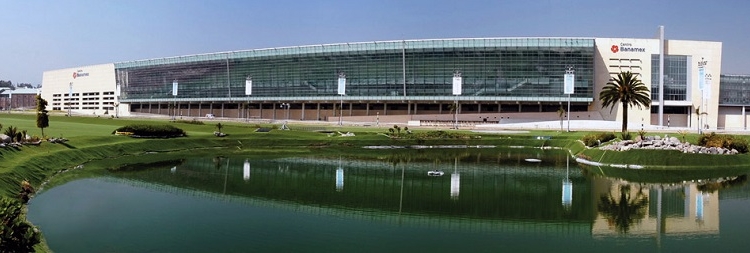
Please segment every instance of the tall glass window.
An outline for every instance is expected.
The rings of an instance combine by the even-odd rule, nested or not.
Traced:
[[[664,99],[671,101],[685,101],[687,98],[687,82],[688,78],[687,63],[687,56],[681,55],[665,55],[664,58]],[[652,100],[658,101],[659,97],[659,54],[652,54],[651,65],[652,80],[651,91]]]

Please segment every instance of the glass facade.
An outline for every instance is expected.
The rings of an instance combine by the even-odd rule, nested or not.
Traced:
[[[741,105],[745,106],[750,105],[750,75],[720,75],[720,82],[719,105]]]
[[[681,55],[665,55],[664,58],[664,100],[673,101],[686,101],[687,99],[688,73],[687,56]],[[659,54],[652,54],[651,61],[651,78],[652,82],[651,87],[651,96],[652,100],[657,101],[659,100]]]
[[[281,101],[288,100],[309,101],[337,99],[338,75],[346,76],[346,100],[452,100],[452,79],[455,73],[460,73],[463,79],[461,100],[504,101],[567,101],[567,96],[563,94],[563,76],[567,67],[576,70],[574,102],[593,102],[593,75],[594,39],[584,38],[489,38],[484,39],[457,39],[353,43],[253,50],[196,55],[116,63],[117,82],[122,86],[121,98],[122,102],[146,102],[172,99],[172,83],[175,79],[179,85],[177,98],[181,100],[198,101],[268,100]],[[252,80],[252,96],[245,96],[245,80]]]

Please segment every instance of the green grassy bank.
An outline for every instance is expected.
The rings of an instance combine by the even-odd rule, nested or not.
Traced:
[[[446,145],[451,144],[474,145],[527,146],[535,147],[548,146],[568,147],[576,146],[575,141],[579,137],[580,133],[536,132],[525,134],[499,135],[466,133],[475,137],[464,139],[391,139],[383,134],[388,132],[388,127],[351,127],[291,125],[292,131],[273,130],[265,133],[255,132],[257,126],[273,129],[274,125],[239,122],[222,122],[222,132],[229,135],[225,137],[217,137],[213,135],[217,121],[207,121],[203,124],[137,119],[51,116],[50,127],[45,129],[45,135],[49,137],[62,137],[70,140],[61,144],[56,144],[45,142],[38,146],[24,146],[20,148],[0,148],[0,194],[14,197],[22,180],[28,180],[33,186],[38,186],[51,176],[81,164],[99,160],[105,160],[154,152],[158,153],[188,151],[191,155],[199,153],[236,155],[243,154],[267,154],[296,152],[303,153],[335,152],[344,153],[348,152],[361,153],[359,147],[371,145]],[[114,129],[128,124],[171,124],[186,131],[187,137],[168,139],[144,139],[113,135]],[[36,128],[34,114],[11,114],[0,117],[0,123],[5,127],[14,126],[32,136],[41,136],[41,130]],[[352,132],[356,136],[342,137],[335,132]],[[549,140],[537,139],[536,136],[552,136]],[[328,130],[334,133],[321,133],[312,130]],[[421,132],[435,130],[423,130],[413,129],[414,134]]]
[[[594,161],[611,164],[636,164],[663,170],[682,170],[686,169],[711,170],[726,168],[736,168],[750,163],[750,154],[728,156],[695,154],[686,154],[675,151],[633,150],[625,152],[605,151],[584,147],[579,140],[590,132],[535,131],[519,134],[474,133],[467,131],[443,130],[450,133],[460,132],[471,137],[463,139],[413,139],[409,138],[395,139],[389,138],[384,134],[389,132],[388,127],[344,127],[325,125],[291,125],[292,131],[273,130],[265,133],[255,132],[258,127],[273,128],[279,125],[249,123],[245,122],[221,122],[226,137],[213,136],[218,121],[192,122],[139,119],[80,117],[68,117],[53,114],[50,119],[50,127],[44,130],[47,137],[63,137],[69,139],[67,143],[57,144],[45,142],[38,146],[24,146],[20,148],[0,148],[0,194],[15,197],[20,181],[25,180],[36,186],[60,172],[91,161],[108,160],[115,162],[115,158],[136,156],[151,152],[170,153],[186,151],[191,154],[268,155],[293,152],[302,153],[318,153],[322,152],[339,153],[363,153],[360,147],[371,145],[484,145],[540,147],[555,147],[567,150],[573,155],[583,154]],[[187,131],[188,137],[168,139],[143,139],[112,135],[115,128],[131,124],[170,124]],[[13,126],[21,130],[27,130],[28,135],[41,136],[41,130],[36,127],[34,114],[2,114],[0,122],[4,127]],[[414,135],[436,129],[411,129]],[[689,134],[684,138],[694,143],[699,135]],[[353,132],[355,136],[341,137],[337,132]],[[330,133],[320,133],[323,129]]]

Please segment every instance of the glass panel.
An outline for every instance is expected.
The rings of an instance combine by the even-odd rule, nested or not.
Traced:
[[[720,80],[719,105],[750,105],[750,75],[721,75]]]
[[[665,55],[664,58],[664,99],[671,101],[687,101],[687,86],[688,74],[687,67],[687,56],[681,55]],[[659,84],[659,54],[652,54],[651,60],[652,62],[652,77],[651,92],[652,100],[658,101],[659,97],[659,92],[658,88]]]
[[[310,46],[242,51],[229,54],[221,53],[118,63],[116,67],[118,76],[126,85],[123,89],[123,99],[171,98],[171,82],[177,78],[180,86],[178,98],[211,98],[244,97],[245,80],[249,76],[253,81],[253,97],[319,97],[336,95],[338,73],[347,74],[347,95],[366,96],[403,96],[402,47],[406,45],[407,96],[450,96],[454,71],[460,71],[464,79],[462,95],[497,97],[510,97],[532,101],[540,101],[547,97],[562,97],[563,77],[567,66],[573,66],[576,71],[576,86],[574,98],[593,98],[593,70],[594,44],[593,39],[569,39],[547,38],[516,39],[490,38],[486,39],[458,39],[403,42],[399,41]],[[684,73],[685,63],[678,56],[670,65],[674,71],[670,75]],[[673,82],[669,87],[677,92],[684,92],[684,77]]]

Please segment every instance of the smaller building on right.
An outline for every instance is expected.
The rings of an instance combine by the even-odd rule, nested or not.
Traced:
[[[720,79],[719,106],[717,128],[727,130],[747,130],[748,122],[747,110],[750,105],[750,75],[733,75],[721,74]]]

